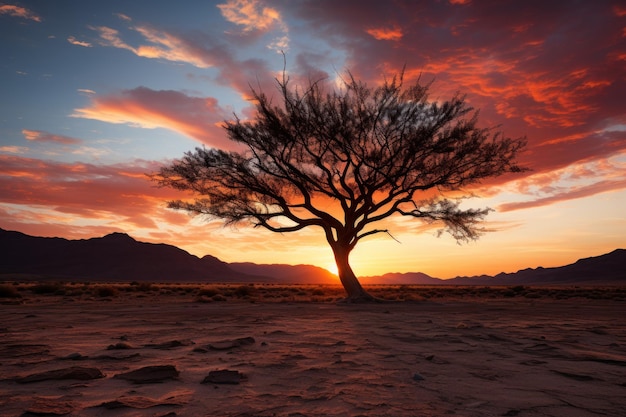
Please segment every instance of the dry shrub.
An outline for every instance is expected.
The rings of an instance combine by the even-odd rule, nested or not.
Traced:
[[[96,288],[95,292],[97,296],[102,297],[113,297],[117,295],[118,293],[118,289],[112,286],[100,286]]]
[[[212,297],[217,295],[221,293],[215,288],[210,287],[208,288],[203,288],[198,291],[198,295],[201,296]]]
[[[64,295],[66,291],[64,284],[60,283],[42,283],[34,285],[29,289],[35,294],[47,294]]]
[[[324,291],[320,288],[319,288],[312,290],[312,295],[317,296],[321,296],[325,295]]]
[[[234,295],[240,298],[242,298],[249,297],[253,295],[255,291],[255,289],[253,285],[242,285],[237,287],[234,291]]]
[[[20,298],[22,297],[18,290],[15,286],[5,284],[1,284],[0,287],[0,298]]]

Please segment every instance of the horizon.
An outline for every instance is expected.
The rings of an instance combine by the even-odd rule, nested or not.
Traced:
[[[572,264],[580,260],[597,257],[610,254],[617,251],[624,251],[626,248],[614,248],[614,249],[604,253],[582,257],[571,263],[560,265],[556,265],[549,267],[540,265],[534,268],[527,267],[512,271],[503,271],[493,274],[486,274],[458,275],[453,277],[445,278],[435,276],[422,271],[409,271],[403,272],[393,271],[389,271],[374,275],[363,275],[359,278],[381,278],[388,275],[417,274],[423,274],[431,278],[438,279],[443,281],[450,280],[457,278],[472,278],[488,276],[495,277],[502,274],[513,274],[527,270],[544,269],[564,267]],[[303,263],[273,263],[261,263],[242,260],[231,262],[226,262],[210,253],[206,253],[202,255],[196,255],[174,245],[169,245],[184,251],[190,255],[200,259],[206,256],[215,258],[221,262],[225,262],[229,265],[238,263],[245,264],[251,264],[259,266],[279,266],[300,267],[298,266],[311,267],[318,267],[325,270],[333,275],[338,279],[338,275],[336,271],[318,265]],[[165,244],[162,242],[146,242],[136,238],[125,232],[114,232],[104,235],[87,238],[69,239],[74,241],[79,240],[100,239],[115,235],[123,235],[138,243],[148,243],[156,245]],[[0,231],[9,232],[15,232],[24,234],[23,232],[0,228]],[[37,238],[43,238],[43,236],[25,235]],[[60,238],[58,237],[48,237],[51,238]]]
[[[461,245],[448,235],[437,237],[437,228],[402,218],[389,218],[383,224],[392,235],[363,240],[352,253],[351,264],[359,277],[418,271],[439,278],[509,273],[528,268],[561,266],[626,247],[626,101],[622,100],[626,90],[626,7],[620,1],[542,4],[504,3],[489,6],[461,0],[387,4],[324,0],[280,3],[258,0],[190,1],[184,6],[122,1],[82,4],[64,0],[53,2],[6,2],[0,5],[0,52],[7,58],[0,68],[3,117],[0,122],[0,228],[34,236],[87,239],[121,231],[138,241],[170,244],[197,256],[212,255],[225,262],[310,264],[326,269],[335,268],[332,253],[318,229],[280,235],[246,226],[224,227],[218,219],[209,223],[165,208],[167,199],[182,198],[179,192],[157,188],[143,175],[199,146],[234,150],[219,123],[235,114],[243,118],[252,116],[248,86],[272,93],[274,77],[282,71],[284,50],[287,73],[299,84],[310,79],[337,79],[348,70],[372,87],[404,68],[406,81],[432,82],[431,99],[448,99],[458,91],[480,112],[480,126],[498,126],[510,138],[526,136],[529,144],[519,162],[533,171],[499,177],[464,192],[477,196],[464,202],[462,207],[493,208],[483,225],[490,231],[476,241]]]

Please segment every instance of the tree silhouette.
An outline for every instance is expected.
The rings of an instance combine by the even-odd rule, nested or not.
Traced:
[[[380,221],[394,215],[413,217],[428,222],[438,222],[457,240],[474,240],[483,232],[479,225],[490,209],[460,209],[461,198],[452,199],[448,196],[484,179],[522,170],[514,160],[525,144],[525,139],[508,139],[495,129],[477,127],[478,113],[466,104],[464,96],[458,94],[445,102],[431,101],[428,97],[429,86],[418,82],[405,86],[402,73],[372,89],[349,74],[337,88],[321,81],[309,82],[304,89],[292,88],[287,77],[277,81],[280,103],[276,106],[264,92],[251,89],[257,113],[251,120],[234,119],[223,123],[229,138],[244,147],[240,152],[200,148],[162,168],[151,177],[161,185],[192,192],[195,197],[193,201],[170,201],[169,207],[224,220],[226,224],[245,222],[275,232],[293,232],[309,227],[320,227],[333,252],[341,282],[350,301],[372,300],[371,296],[363,289],[349,263],[349,254],[363,238],[390,231],[379,226]]]

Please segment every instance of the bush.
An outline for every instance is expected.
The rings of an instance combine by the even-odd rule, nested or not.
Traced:
[[[254,291],[254,287],[252,286],[247,285],[243,285],[238,287],[237,287],[234,292],[236,296],[241,298],[250,296],[252,295]]]
[[[0,284],[0,298],[21,298],[21,294],[20,294],[15,286],[7,285],[6,284],[2,284],[1,286]]]
[[[100,297],[111,297],[116,296],[118,293],[118,289],[112,286],[100,286],[102,287],[97,287],[96,291],[96,295]]]
[[[219,291],[214,288],[203,288],[199,290],[198,295],[201,296],[212,297],[219,294]]]
[[[65,294],[65,288],[63,284],[59,283],[40,283],[42,284],[37,284],[31,287],[31,291],[35,294],[54,294],[61,295]]]

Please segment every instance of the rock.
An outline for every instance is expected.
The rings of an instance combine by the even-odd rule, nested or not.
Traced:
[[[572,379],[579,381],[590,381],[595,379],[592,376],[567,372],[560,371],[556,370],[550,370],[553,372],[559,375]]]
[[[411,378],[415,381],[422,381],[426,379],[423,376],[418,373],[414,373],[413,378]]]
[[[65,368],[33,374],[21,378],[17,378],[15,382],[22,383],[28,383],[52,380],[64,380],[68,379],[87,380],[103,378],[104,374],[97,368],[79,367],[71,367],[69,368]]]
[[[95,357],[94,359],[99,360],[124,360],[137,359],[141,357],[142,356],[138,353],[132,353],[134,354],[122,355],[100,355]]]
[[[27,408],[23,416],[46,416],[66,415],[72,413],[76,406],[70,401],[60,399],[46,398],[37,398],[31,406]]]
[[[451,363],[446,360],[438,357],[432,354],[425,356],[425,359],[430,362],[435,364],[439,364],[441,365]]]
[[[201,383],[227,384],[238,384],[242,381],[247,380],[247,377],[243,374],[237,371],[227,370],[219,370],[215,371],[211,371],[204,379]]]
[[[254,344],[256,340],[252,337],[246,337],[244,338],[239,338],[232,340],[228,340],[216,342],[208,344],[209,349],[216,350],[226,350],[238,347]]]
[[[189,396],[183,395],[176,395],[178,396],[173,396],[162,399],[155,399],[139,396],[124,396],[115,400],[104,402],[97,407],[102,407],[106,409],[131,408],[140,409],[145,409],[160,406],[182,406],[189,402]]]
[[[42,344],[13,344],[0,347],[0,357],[6,358],[7,357],[18,357],[36,355],[41,355],[46,354],[50,352],[50,346]]]
[[[183,346],[187,346],[195,344],[196,343],[190,340],[181,340],[183,341],[176,340],[172,340],[174,341],[163,342],[165,343],[153,344],[148,344],[143,346],[147,348],[160,349],[169,349]]]
[[[73,353],[61,358],[63,360],[80,360],[87,359],[87,357],[81,354],[76,352],[77,353]]]
[[[133,347],[127,343],[123,342],[118,342],[118,343],[110,345],[107,348],[107,350],[115,350],[132,349]]]
[[[114,377],[130,381],[137,384],[146,383],[158,383],[170,379],[177,379],[179,372],[173,365],[157,365],[155,366],[148,366],[124,373],[115,375]]]

